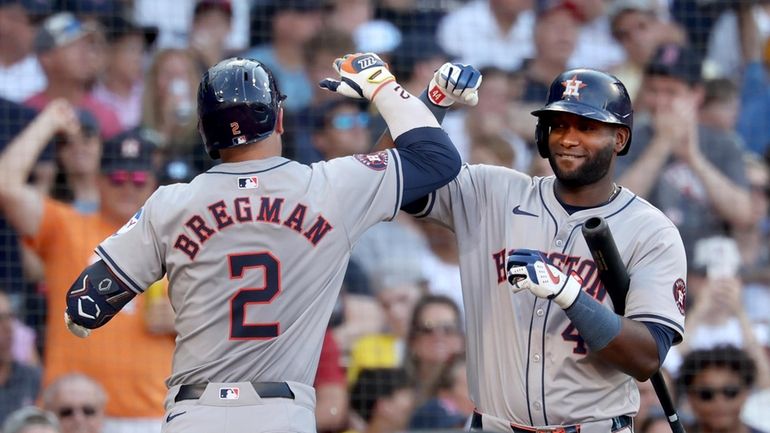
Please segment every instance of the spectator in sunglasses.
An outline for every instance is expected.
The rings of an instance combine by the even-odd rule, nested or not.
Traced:
[[[57,417],[61,426],[61,433],[102,433],[104,423],[104,411],[107,399],[104,389],[98,382],[83,374],[76,373],[60,376],[44,390],[42,396],[42,404],[44,409],[54,413]]]
[[[111,397],[105,409],[106,424],[149,432],[147,425],[159,429],[166,389],[164,382],[169,375],[174,342],[170,335],[173,331],[173,315],[166,296],[155,296],[156,291],[163,295],[163,287],[151,286],[148,295],[132,301],[130,312],[117,318],[114,326],[100,330],[97,338],[80,341],[68,331],[60,314],[65,310],[66,293],[78,271],[95,260],[94,249],[100,241],[116,233],[124,223],[124,230],[130,230],[136,221],[131,219],[155,189],[156,181],[153,172],[154,143],[138,130],[124,132],[105,142],[102,149],[97,179],[99,206],[98,212],[83,214],[71,205],[51,198],[26,183],[34,163],[49,141],[57,134],[73,136],[83,133],[73,106],[64,99],[52,101],[0,154],[0,202],[4,210],[4,216],[42,261],[45,271],[47,316],[45,330],[44,364],[43,383],[47,383],[64,374],[74,371],[82,372],[102,384]]]
[[[431,392],[441,378],[441,374],[447,364],[451,362],[452,358],[464,352],[464,338],[459,307],[449,296],[431,294],[425,296],[416,303],[413,312],[407,342],[407,357],[405,367],[412,380],[417,392],[418,403],[424,403],[430,396]]]
[[[313,138],[314,147],[319,151],[325,160],[339,157],[368,152],[371,147],[370,137],[368,132],[369,116],[356,100],[347,99],[336,99],[325,104],[318,110],[320,114],[316,122]]]
[[[701,433],[761,433],[743,424],[740,418],[741,408],[752,390],[756,377],[756,364],[746,352],[731,346],[720,346],[715,348],[690,352],[685,359],[681,368],[680,382],[693,412],[695,424],[686,430]]]

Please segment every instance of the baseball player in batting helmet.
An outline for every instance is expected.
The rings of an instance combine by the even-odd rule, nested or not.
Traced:
[[[659,210],[613,181],[613,166],[618,155],[626,153],[630,144],[633,112],[625,86],[613,76],[597,70],[573,68],[554,78],[544,107],[532,113],[538,117],[537,146],[541,156],[548,159],[555,175],[537,178],[504,167],[466,164],[455,180],[411,204],[408,210],[417,216],[434,220],[452,229],[457,237],[466,322],[469,395],[477,408],[471,423],[474,430],[523,433],[545,431],[593,433],[632,432],[632,418],[639,407],[639,394],[633,379],[646,380],[660,367],[671,345],[683,338],[686,261],[684,250],[677,228]],[[613,234],[623,263],[627,266],[630,282],[624,316],[616,314],[598,275],[597,266],[580,230],[586,219],[603,216]],[[455,84],[439,81],[439,86]]]
[[[239,58],[227,59],[211,68],[201,81],[198,101],[199,127],[208,153],[223,162],[187,182],[159,188],[125,226],[95,248],[99,260],[85,269],[68,291],[65,320],[70,331],[83,338],[112,319],[128,302],[165,274],[169,281],[169,297],[176,313],[177,343],[167,397],[163,432],[210,433],[315,432],[313,381],[324,334],[341,285],[352,246],[371,225],[394,218],[400,208],[452,180],[460,169],[460,156],[425,104],[402,88],[380,58],[372,52],[342,56],[332,64],[339,78],[322,80],[320,86],[342,95],[372,101],[385,120],[396,149],[342,157],[307,166],[281,157],[281,136],[284,130],[280,91],[269,69],[259,61]],[[455,97],[448,91],[447,101]]]

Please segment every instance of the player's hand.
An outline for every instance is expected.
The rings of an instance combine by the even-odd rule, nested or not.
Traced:
[[[352,98],[365,98],[371,101],[382,86],[396,79],[388,69],[386,63],[373,53],[356,53],[346,55],[341,58],[337,58],[333,63],[333,67],[340,74],[340,80],[326,78],[320,82],[319,86]]]
[[[451,63],[447,62],[436,71],[428,86],[428,92],[429,100],[434,104],[443,107],[447,107],[456,102],[473,106],[477,105],[479,98],[477,93],[482,81],[482,76],[480,72],[472,66],[459,63]]]
[[[574,302],[581,290],[582,282],[574,276],[567,276],[554,266],[538,251],[526,249],[516,249],[508,257],[507,267],[508,271],[508,281],[513,287],[514,294],[525,289],[542,298],[553,300],[563,309],[569,308]]]
[[[68,313],[65,310],[64,317],[66,326],[69,331],[74,335],[81,338],[85,338],[89,336],[91,332],[91,330],[75,323],[72,320]]]

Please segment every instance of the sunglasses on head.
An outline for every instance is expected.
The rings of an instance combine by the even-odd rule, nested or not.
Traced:
[[[59,418],[66,418],[74,416],[76,411],[81,412],[84,416],[89,417],[96,415],[97,411],[96,407],[88,405],[77,407],[71,406],[67,406],[60,408],[57,412]]]
[[[356,127],[365,128],[369,126],[369,115],[365,113],[341,113],[332,117],[331,122],[332,127],[338,130],[349,130]]]
[[[434,323],[436,324],[425,323],[417,326],[415,330],[418,334],[436,334],[440,333],[446,335],[454,335],[460,332],[458,327],[453,323]]]
[[[732,385],[734,386],[727,386],[720,388],[713,388],[709,387],[697,388],[691,391],[691,394],[695,396],[702,401],[710,401],[717,397],[715,396],[720,393],[727,399],[731,400],[735,398],[739,395],[743,387]]]
[[[146,185],[149,179],[149,172],[145,171],[136,171],[116,170],[107,175],[111,183],[115,186],[121,186],[129,182],[130,182],[137,187],[142,187]]]

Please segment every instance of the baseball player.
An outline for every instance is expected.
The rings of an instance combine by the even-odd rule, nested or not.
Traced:
[[[613,76],[595,70],[575,69],[564,72],[552,82],[545,107],[532,113],[539,118],[536,134],[539,155],[548,159],[555,176],[533,177],[506,168],[480,165],[465,165],[455,180],[407,207],[412,213],[444,224],[455,232],[458,241],[467,332],[468,378],[471,397],[477,408],[471,423],[475,430],[523,433],[537,431],[603,433],[632,431],[632,418],[639,406],[639,394],[633,379],[645,380],[658,369],[671,345],[682,340],[685,305],[686,259],[681,239],[675,226],[657,209],[611,179],[616,156],[626,154],[631,143],[632,106],[624,85]],[[625,317],[614,314],[609,296],[598,278],[596,265],[581,233],[581,225],[590,217],[603,216],[609,225],[631,279]],[[448,80],[439,80],[439,86],[452,87]]]
[[[324,79],[321,86],[346,96],[371,100],[382,114],[397,145],[395,149],[340,158],[307,166],[280,157],[283,126],[282,96],[269,69],[258,61],[236,58],[220,62],[203,75],[198,94],[199,129],[209,156],[224,161],[188,183],[160,187],[124,227],[95,249],[101,260],[85,269],[68,292],[65,319],[71,332],[84,336],[105,323],[145,288],[165,274],[169,281],[168,293],[176,314],[176,343],[162,432],[315,432],[313,383],[324,332],[341,285],[352,245],[370,225],[393,218],[400,207],[451,181],[460,169],[459,154],[426,106],[398,85],[382,60],[373,53],[347,55],[334,61],[341,80]]]

